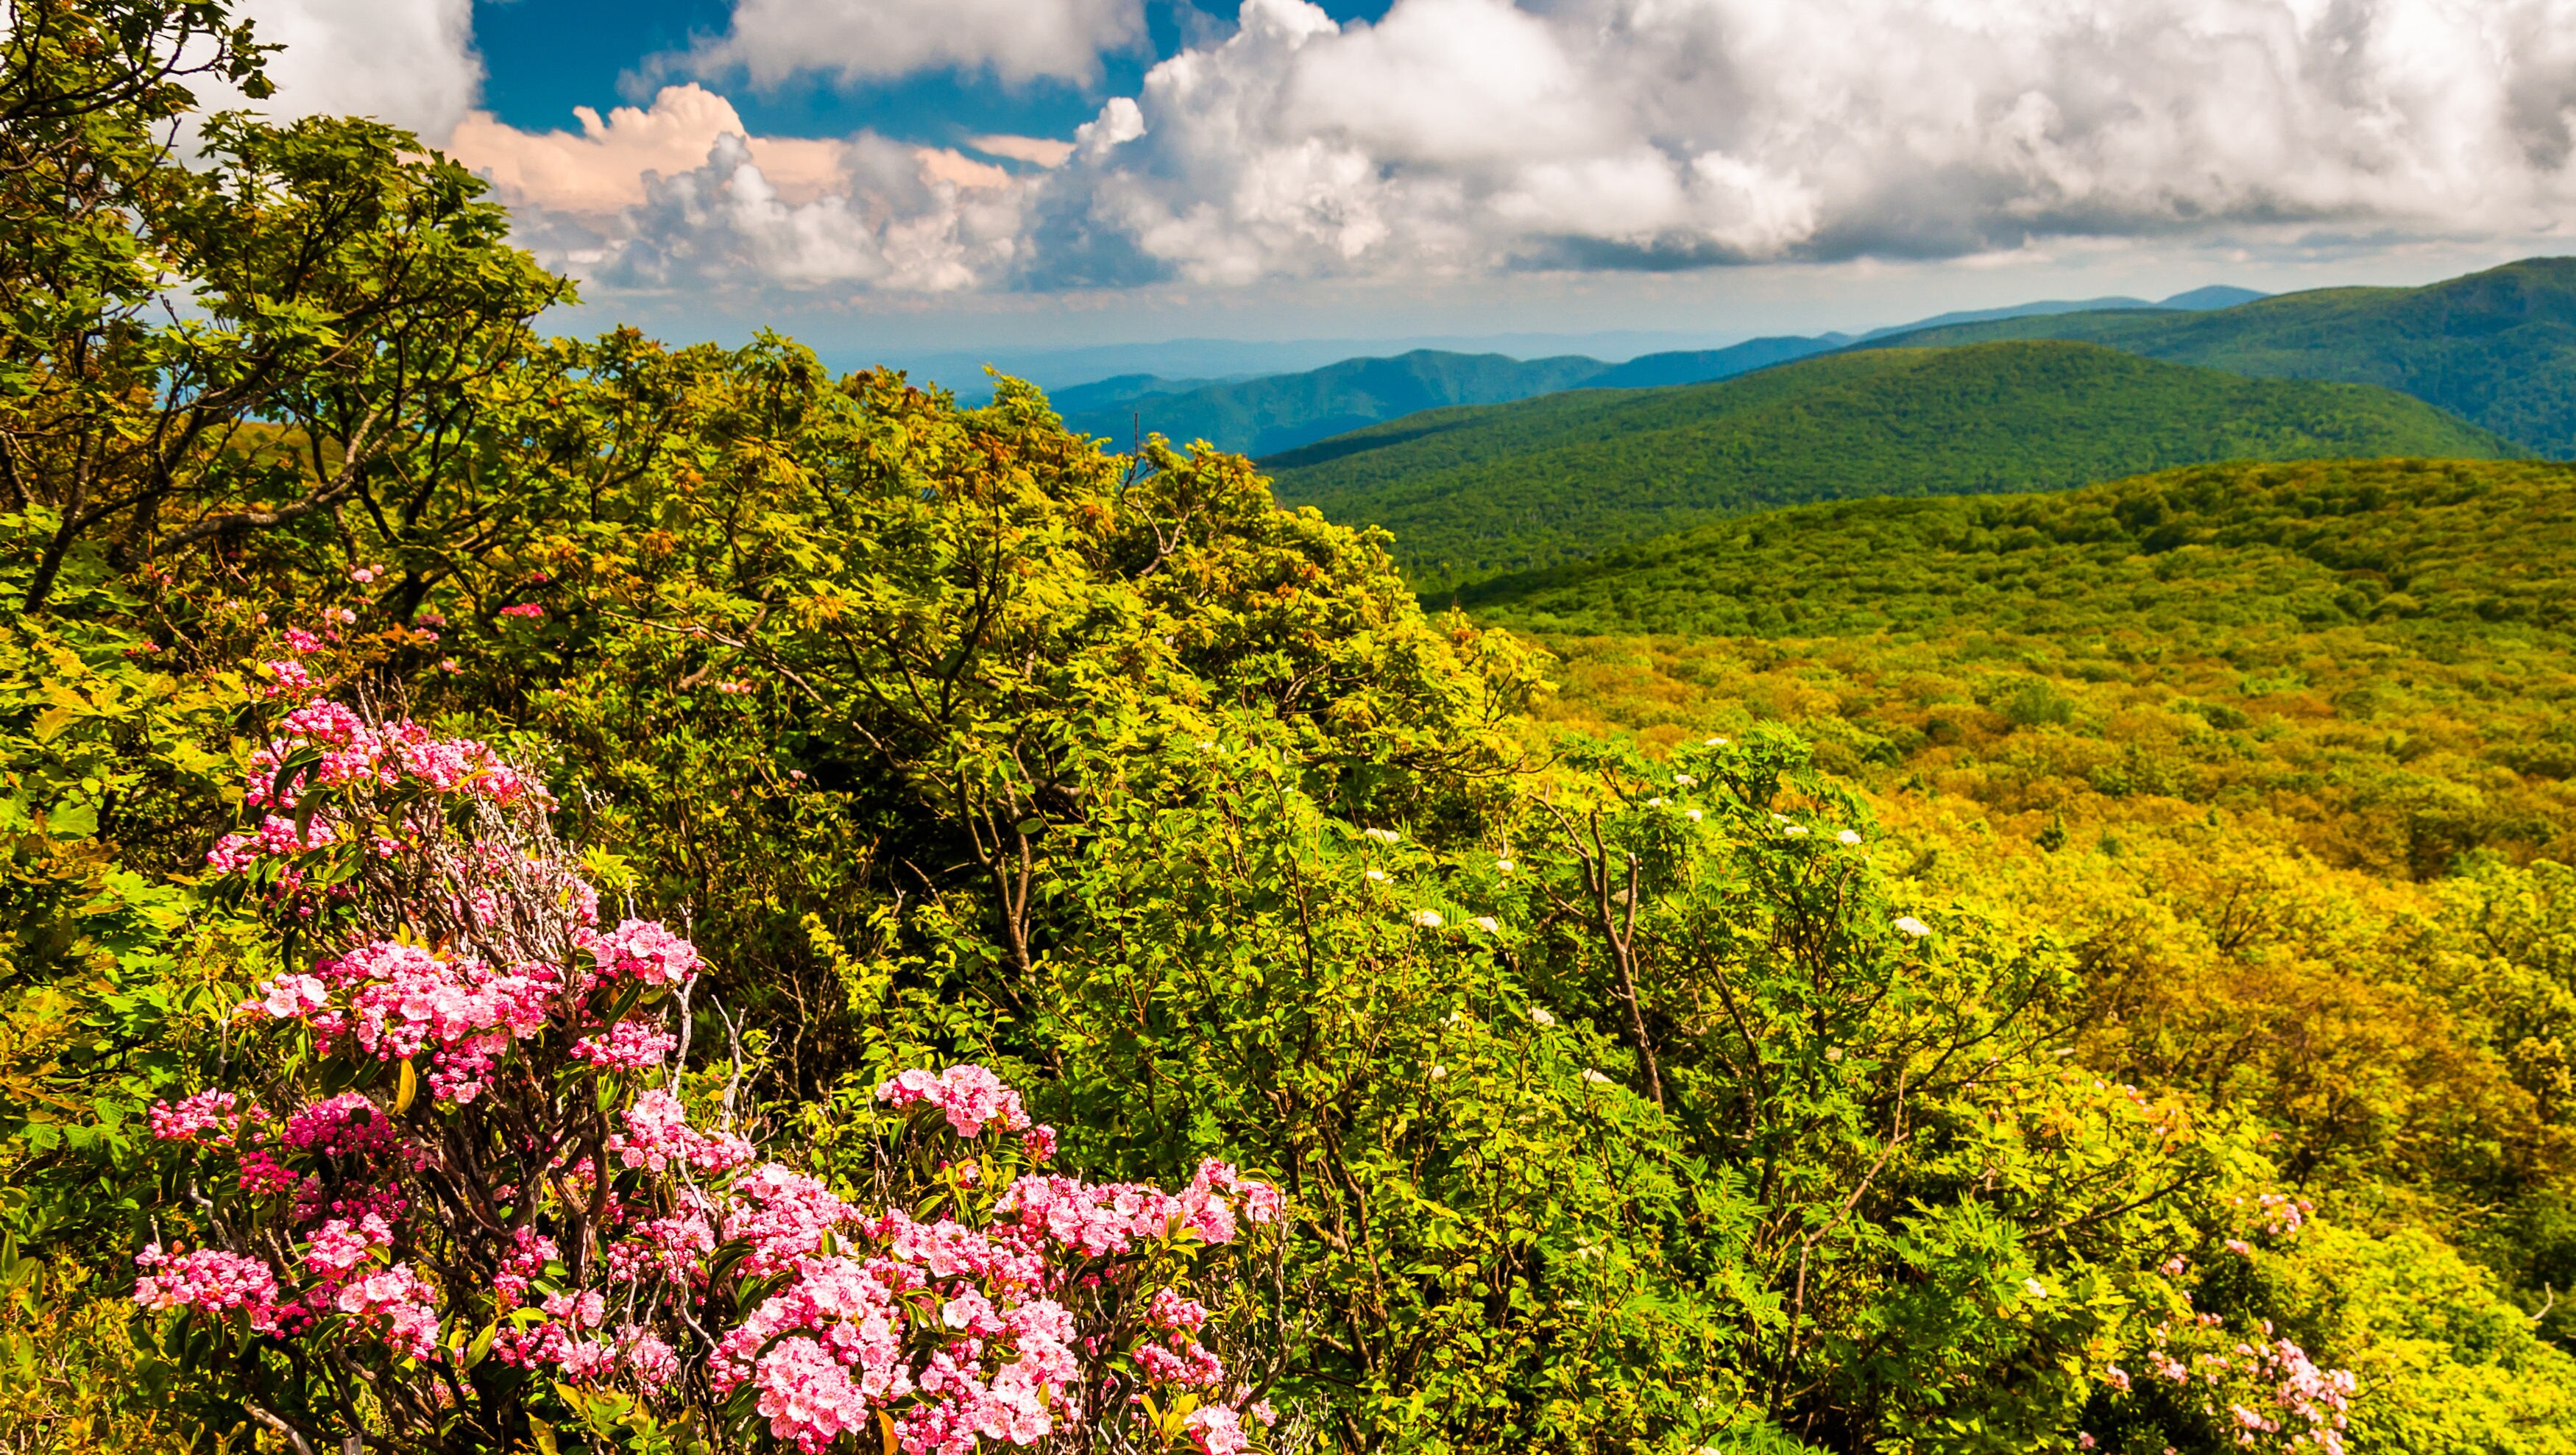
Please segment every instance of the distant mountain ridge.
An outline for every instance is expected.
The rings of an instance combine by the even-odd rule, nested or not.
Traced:
[[[1946,346],[2010,339],[2065,339],[2097,343],[2147,357],[2212,367],[2257,377],[2329,380],[2376,385],[2415,395],[2551,458],[2576,458],[2576,257],[2530,259],[2417,288],[2338,288],[2280,295],[2204,313],[2093,311],[1928,325],[1856,343],[1853,348]]]
[[[1949,314],[1861,334],[1763,337],[1717,349],[1657,352],[1613,363],[1580,354],[1531,359],[1421,348],[1389,357],[1353,357],[1301,372],[1217,380],[1169,378],[1134,372],[1051,391],[1051,400],[1070,428],[1109,439],[1120,450],[1142,435],[1160,433],[1179,445],[1203,440],[1228,450],[1262,457],[1427,409],[1504,403],[1572,389],[1631,389],[1714,382],[1877,338],[1928,328],[2041,314],[2096,313],[2106,310],[2214,307],[2263,296],[2248,289],[2202,288],[2156,304],[2129,297],[2047,302]]]
[[[1489,406],[1428,411],[1265,459],[1282,502],[1315,506],[1337,522],[1390,528],[1399,560],[1425,591],[1580,559],[1618,545],[1751,510],[1860,496],[1939,495],[2056,489],[2213,460],[2404,456],[2498,459],[2522,453],[2511,442],[2393,390],[2349,384],[2259,379],[2078,343],[2033,341],[1938,349],[1869,349],[1815,356],[1722,382],[1619,393],[1583,390]]]

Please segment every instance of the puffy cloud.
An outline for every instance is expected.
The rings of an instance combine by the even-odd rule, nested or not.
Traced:
[[[1088,82],[1100,75],[1100,55],[1140,45],[1146,36],[1141,0],[738,0],[729,33],[697,54],[696,63],[712,74],[740,68],[757,84],[772,85],[801,73],[831,73],[845,80],[884,78],[928,70],[987,71],[1011,83],[1044,78]]]
[[[837,141],[752,137],[729,100],[691,84],[662,88],[649,108],[617,107],[604,119],[592,107],[574,108],[581,131],[523,132],[479,111],[469,114],[447,140],[448,154],[492,180],[499,198],[514,205],[592,217],[614,214],[647,201],[646,174],[678,174],[703,165],[720,136],[744,137],[749,157],[773,192],[789,203],[810,202],[831,190],[841,177],[841,144]]]
[[[434,139],[446,135],[465,115],[477,97],[483,70],[472,44],[472,0],[243,0],[239,12],[253,20],[259,41],[286,47],[269,61],[269,73],[279,91],[258,109],[277,117],[341,114],[368,115]],[[202,98],[215,105],[241,105],[240,99],[208,95]]]
[[[602,248],[572,260],[590,277],[612,286],[655,290],[746,291],[766,286],[798,291],[829,287],[929,293],[958,291],[1004,275],[1015,260],[1021,226],[1018,198],[1005,173],[952,152],[929,151],[864,133],[841,144],[842,173],[828,193],[802,203],[789,201],[768,178],[744,137],[722,135],[694,170],[646,178],[646,202],[627,212]]]
[[[1518,266],[1660,267],[1771,259],[1956,255],[2016,247],[2043,237],[2243,233],[2297,224],[2433,234],[2527,234],[2565,226],[2576,206],[2576,0],[1800,0],[1399,0],[1378,24],[1341,26],[1301,0],[1245,0],[1234,35],[1165,60],[1086,128],[1069,164],[1043,182],[1022,281],[1037,285],[1353,275],[1457,275]]]
[[[1060,166],[1073,151],[1073,143],[1056,139],[1001,134],[970,137],[967,144],[973,149],[991,155],[1024,162],[1044,168]]]

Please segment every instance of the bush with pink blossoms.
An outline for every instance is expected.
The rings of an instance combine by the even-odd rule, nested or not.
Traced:
[[[1091,1183],[1045,1166],[1056,1140],[999,1078],[978,1065],[904,1071],[879,1090],[888,1138],[866,1188],[836,1188],[758,1151],[747,1126],[712,1125],[694,1110],[680,1027],[703,966],[689,941],[646,919],[601,927],[592,890],[546,828],[544,788],[478,743],[320,703],[289,713],[284,736],[256,755],[244,801],[275,829],[227,838],[213,867],[259,886],[291,958],[237,1008],[223,1077],[150,1113],[176,1192],[155,1210],[166,1237],[137,1256],[136,1304],[156,1316],[199,1392],[320,1449],[354,1435],[423,1451],[499,1451],[546,1443],[568,1425],[638,1448],[855,1448],[949,1455],[996,1448],[1238,1451],[1255,1439],[1270,1363],[1245,1343],[1247,1272],[1275,1253],[1284,1204],[1277,1187],[1212,1160],[1183,1188]]]

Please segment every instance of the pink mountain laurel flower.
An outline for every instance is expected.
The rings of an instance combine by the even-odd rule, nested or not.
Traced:
[[[1243,1427],[1239,1413],[1233,1407],[1222,1404],[1208,1404],[1194,1409],[1186,1419],[1185,1428],[1198,1442],[1207,1455],[1236,1455],[1250,1446],[1250,1437]]]
[[[659,1067],[677,1045],[677,1037],[661,1028],[633,1021],[621,1021],[604,1035],[586,1037],[573,1044],[568,1053],[572,1059],[597,1066],[604,1070],[641,1070]]]
[[[330,1286],[336,1286],[370,1260],[379,1248],[389,1247],[393,1229],[381,1215],[368,1214],[355,1222],[335,1217],[309,1237],[303,1264]]]
[[[1209,1312],[1201,1302],[1183,1296],[1176,1289],[1165,1288],[1157,1291],[1147,1308],[1146,1320],[1157,1328],[1194,1333],[1205,1325]]]
[[[334,1302],[339,1311],[376,1330],[388,1348],[401,1357],[424,1361],[436,1358],[439,1324],[434,1291],[405,1263],[373,1274],[341,1287]]]
[[[237,1308],[249,1312],[254,1327],[264,1332],[276,1328],[280,1289],[269,1266],[260,1260],[212,1248],[183,1253],[165,1253],[156,1241],[137,1255],[136,1264],[144,1270],[131,1296],[138,1305],[156,1312],[180,1308],[216,1316]]]
[[[242,1155],[236,1177],[237,1189],[256,1197],[271,1196],[295,1186],[297,1179],[294,1173],[264,1151],[251,1151]]]
[[[606,935],[586,935],[580,945],[597,961],[603,976],[623,976],[652,986],[675,987],[685,984],[699,972],[702,962],[690,942],[674,934],[658,922],[627,919]]]
[[[307,694],[314,690],[316,681],[309,669],[302,663],[289,659],[279,659],[265,662],[267,681],[262,689],[264,696],[270,699]]]
[[[323,1008],[327,1002],[327,992],[322,980],[311,974],[290,974],[277,977],[261,985],[259,999],[245,1004],[264,1010],[269,1017],[277,1019],[300,1018]]]
[[[755,1152],[749,1142],[736,1135],[700,1132],[688,1125],[686,1111],[677,1097],[664,1089],[642,1092],[622,1115],[626,1130],[608,1138],[608,1151],[628,1168],[662,1172],[681,1167],[707,1176],[724,1173],[748,1163]]]
[[[497,614],[502,617],[542,620],[546,614],[544,607],[536,603],[516,603],[499,609]]]
[[[147,1120],[152,1136],[157,1140],[230,1146],[234,1135],[228,1130],[211,1137],[203,1136],[242,1119],[236,1112],[237,1100],[233,1093],[209,1089],[190,1096],[175,1104],[156,1100],[147,1111]],[[257,1115],[256,1104],[247,1109],[247,1115]]]
[[[877,1098],[901,1109],[924,1104],[944,1110],[949,1127],[959,1136],[970,1140],[981,1135],[989,1124],[1007,1131],[1026,1131],[1031,1125],[1017,1092],[1004,1085],[991,1071],[979,1065],[960,1063],[936,1075],[919,1068],[908,1070],[875,1089]]]

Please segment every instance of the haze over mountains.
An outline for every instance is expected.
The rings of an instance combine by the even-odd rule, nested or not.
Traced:
[[[1211,380],[1129,373],[1053,389],[1050,396],[1070,428],[1106,437],[1121,449],[1141,434],[1160,433],[1178,444],[1204,439],[1220,448],[1261,456],[1426,409],[1507,402],[1575,388],[1638,388],[1709,382],[1870,340],[1931,328],[2026,316],[2152,309],[2188,310],[2226,307],[2265,296],[2239,287],[2205,287],[2155,303],[2128,297],[2041,301],[2011,307],[1953,313],[1857,334],[1764,337],[1713,349],[1653,351],[1615,362],[1576,353],[1524,359],[1502,354],[1421,348],[1390,356],[1350,357],[1300,372]]]

